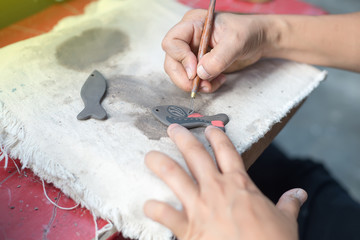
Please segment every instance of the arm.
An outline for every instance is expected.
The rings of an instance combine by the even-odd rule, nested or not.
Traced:
[[[319,16],[292,16],[288,15],[268,16],[274,24],[269,27],[267,31],[277,33],[272,35],[270,40],[271,44],[264,51],[263,56],[268,57],[283,58],[311,64],[338,68],[360,72],[360,12],[348,14]]]

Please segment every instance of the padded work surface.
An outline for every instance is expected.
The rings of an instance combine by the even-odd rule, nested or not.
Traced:
[[[17,192],[19,191],[14,191],[13,195],[14,193],[16,195],[17,194],[21,194]],[[50,205],[50,209],[53,209],[53,207],[54,206]],[[41,208],[37,211],[39,212],[42,210],[39,210],[43,208]],[[76,212],[76,211],[77,210],[73,211]],[[11,183],[10,181],[9,183]],[[6,201],[5,199],[4,201]],[[59,226],[58,224],[57,226]],[[6,177],[5,176],[5,178],[6,178]],[[41,188],[41,190],[42,190],[42,189]],[[13,209],[12,208],[12,210],[13,210]],[[87,212],[87,214],[88,214],[88,213]],[[59,215],[58,214],[58,216],[59,216]],[[71,216],[72,216],[72,215],[71,214]],[[92,228],[91,227],[91,229],[92,229]],[[91,234],[90,235],[91,237]]]

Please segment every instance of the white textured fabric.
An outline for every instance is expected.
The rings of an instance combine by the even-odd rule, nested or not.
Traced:
[[[151,150],[161,150],[174,158],[184,167],[181,155],[166,134],[166,127],[152,117],[150,108],[157,105],[172,104],[190,106],[189,94],[181,91],[172,85],[163,71],[164,54],[161,48],[161,41],[167,31],[178,21],[188,9],[180,4],[167,0],[145,0],[137,1],[101,0],[88,6],[84,15],[64,19],[52,32],[0,49],[0,145],[11,157],[20,159],[24,167],[30,168],[43,179],[52,183],[98,216],[109,220],[125,235],[133,238],[162,240],[171,238],[171,232],[146,218],[141,210],[146,199],[158,199],[179,207],[179,202],[170,190],[147,169],[143,163],[144,155]],[[262,61],[240,73],[229,75],[227,83],[215,94],[199,95],[196,100],[196,107],[203,115],[212,115],[222,112],[229,115],[230,121],[226,127],[227,133],[241,153],[260,138],[294,106],[306,97],[327,74],[310,66],[288,61],[268,60]],[[84,108],[79,91],[93,69],[97,69],[107,78],[108,88],[107,94],[102,104],[109,115],[109,119],[102,121],[93,120],[79,121],[75,117]],[[203,129],[192,131],[204,142]]]

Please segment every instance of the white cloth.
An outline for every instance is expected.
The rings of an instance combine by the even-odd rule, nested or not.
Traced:
[[[161,41],[167,31],[181,18],[188,8],[169,0],[147,0],[135,1],[101,0],[88,6],[84,15],[64,19],[49,33],[0,49],[0,144],[11,157],[20,159],[24,167],[30,168],[40,177],[60,188],[63,192],[102,218],[108,219],[127,237],[145,239],[171,239],[170,231],[145,217],[142,211],[143,203],[149,199],[157,199],[180,207],[180,203],[168,187],[153,175],[143,164],[144,155],[151,150],[162,150],[184,166],[181,155],[166,134],[166,128],[151,115],[150,108],[159,105],[172,104],[190,106],[189,94],[175,88],[163,71],[164,54],[161,48]],[[196,100],[196,107],[202,115],[225,113],[231,118],[226,130],[239,152],[243,152],[260,138],[294,106],[306,97],[327,74],[310,66],[289,61],[270,60],[262,61],[240,73],[229,75],[227,83],[215,94],[200,94]],[[78,121],[75,116],[84,108],[79,91],[93,69],[97,69],[107,78],[108,86],[107,94],[102,104],[110,116],[103,122],[96,120]],[[204,142],[203,130],[194,130],[195,134]]]

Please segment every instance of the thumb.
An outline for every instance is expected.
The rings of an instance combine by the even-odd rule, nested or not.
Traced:
[[[307,198],[307,194],[304,189],[299,188],[295,188],[297,189],[292,189],[284,193],[280,198],[276,206],[278,209],[290,218],[292,218],[295,220],[297,219],[300,208],[306,200]]]
[[[209,52],[202,57],[199,62],[197,69],[197,73],[200,78],[204,80],[210,80],[217,76],[224,71],[237,59],[238,53],[235,48],[228,48],[235,43],[227,42],[229,41],[225,41],[218,44]]]

